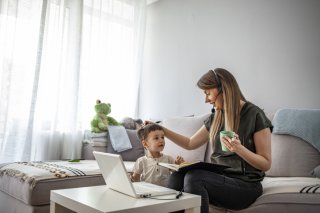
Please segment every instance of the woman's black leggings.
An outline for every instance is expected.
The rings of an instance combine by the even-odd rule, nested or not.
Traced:
[[[191,170],[186,173],[175,172],[170,176],[169,181],[168,187],[180,191],[182,190],[189,193],[196,194],[201,196],[201,213],[205,213],[209,212],[209,203],[210,203],[216,206],[223,207],[229,209],[237,210],[242,209],[247,207],[255,201],[262,193],[262,186],[260,182],[246,182],[239,179],[227,177],[227,176],[204,170]]]

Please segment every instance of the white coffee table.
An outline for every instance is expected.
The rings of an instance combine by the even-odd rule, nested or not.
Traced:
[[[137,199],[112,190],[107,188],[105,184],[101,186],[83,187],[77,188],[54,190],[51,191],[51,198],[50,213],[55,213],[64,212],[65,208],[81,213],[105,213],[110,212],[125,213],[162,213],[175,211],[185,209],[189,213],[200,213],[201,196],[185,193],[178,199],[174,199],[176,195],[168,195],[155,197],[161,199],[173,199],[171,200],[159,200],[148,198]]]

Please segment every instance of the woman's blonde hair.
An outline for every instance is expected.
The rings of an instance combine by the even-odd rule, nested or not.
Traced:
[[[224,69],[220,68],[216,68],[215,70],[210,70],[201,77],[197,83],[197,86],[201,89],[205,90],[209,89],[218,88],[220,85],[222,90],[221,90],[223,98],[223,110],[216,110],[210,130],[210,139],[212,142],[224,124],[225,130],[229,130],[231,131],[238,132],[240,121],[240,100],[246,101],[246,100],[241,91],[236,80],[232,74],[228,71]]]

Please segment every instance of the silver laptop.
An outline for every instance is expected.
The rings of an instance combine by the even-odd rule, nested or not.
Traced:
[[[133,197],[140,198],[144,198],[162,195],[171,194],[175,194],[178,193],[174,190],[160,186],[144,182],[136,182],[132,183],[129,178],[128,174],[126,170],[121,156],[120,155],[101,152],[93,151],[93,152],[108,188],[112,189],[119,192],[126,194]]]

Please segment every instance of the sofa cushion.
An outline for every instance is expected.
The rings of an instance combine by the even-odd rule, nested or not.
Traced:
[[[276,134],[286,134],[298,137],[306,141],[311,144],[320,152],[320,140],[319,142],[320,134],[319,130],[320,126],[320,109],[302,109],[286,108],[284,109],[279,109],[275,114],[272,123],[274,126],[273,132]]]
[[[192,136],[204,123],[204,121],[208,118],[210,114],[205,114],[203,115],[198,116],[182,117],[176,117],[168,119],[163,120],[161,124],[165,127],[178,133],[188,137]],[[205,157],[207,144],[205,144],[198,148],[194,150],[187,150],[177,145],[170,140],[166,138],[166,144],[163,152],[168,155],[170,155],[175,158],[178,154],[179,155],[183,157],[185,161],[191,162],[196,161],[204,161]]]
[[[312,172],[312,175],[315,177],[320,178],[320,165],[315,168],[314,169]]]
[[[280,176],[291,177],[295,176],[300,177],[308,177],[312,176],[312,172],[314,168],[320,164],[320,153],[311,145],[300,138],[288,135],[281,135],[271,134],[272,148],[272,165],[270,170],[266,172],[266,176]]]
[[[87,160],[95,160],[95,158],[93,154],[93,151],[106,152],[107,152],[107,146],[94,146],[93,143],[82,143],[82,159]]]
[[[230,211],[233,212],[244,212],[248,213],[263,212],[282,212],[317,212],[320,208],[320,189],[315,186],[320,184],[320,179],[316,178],[302,177],[267,177],[263,180],[262,185],[264,190],[262,195],[248,208],[240,211]],[[314,193],[313,190],[317,190]]]

